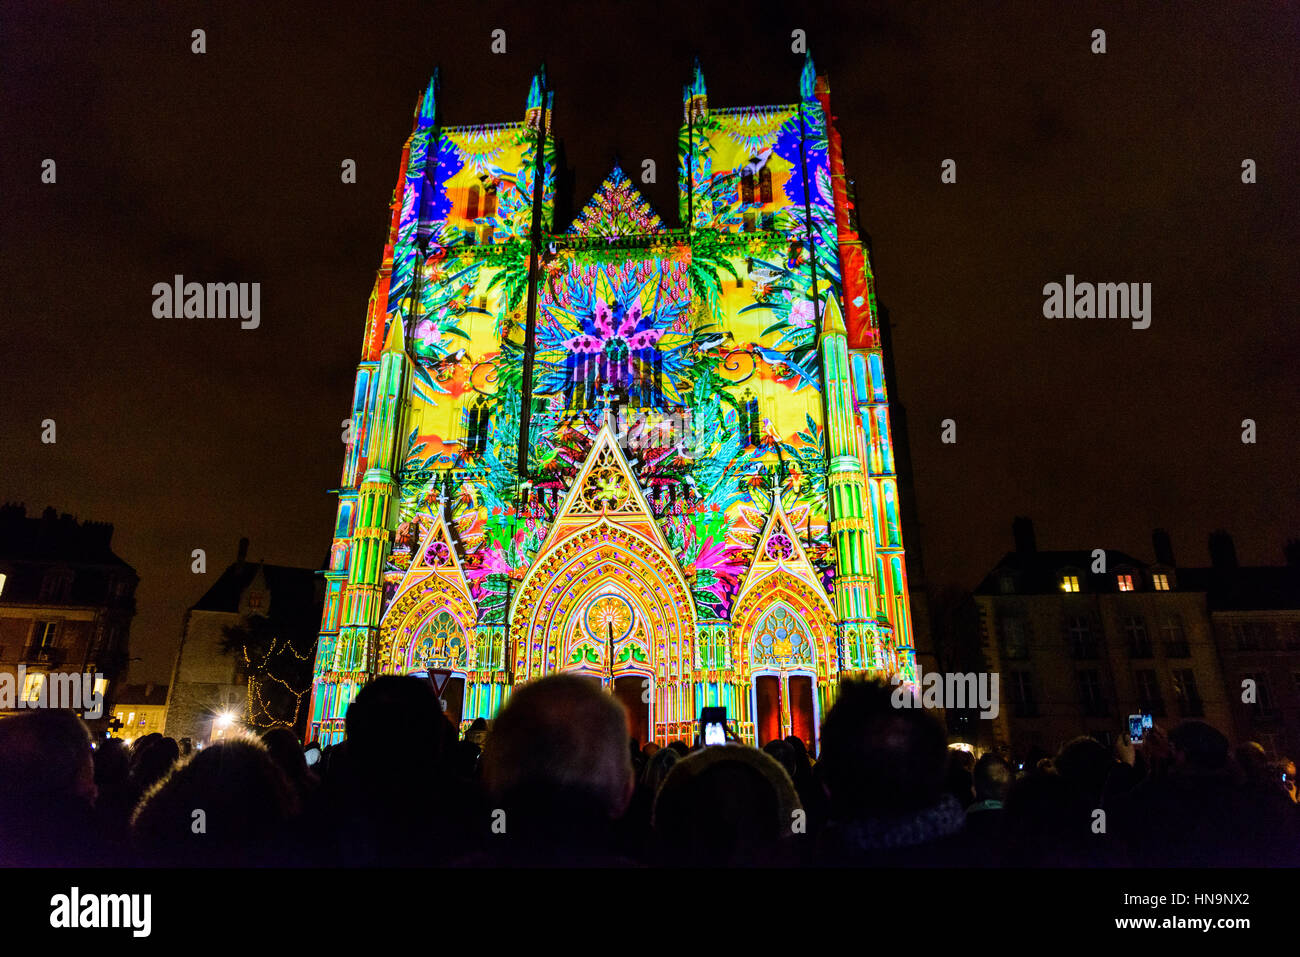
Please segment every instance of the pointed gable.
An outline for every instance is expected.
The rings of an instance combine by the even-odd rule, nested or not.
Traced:
[[[440,508],[433,514],[434,521],[424,536],[404,576],[398,595],[403,594],[418,584],[427,582],[430,577],[437,577],[461,594],[473,604],[472,595],[462,571],[454,544]]]
[[[565,497],[539,554],[545,554],[562,541],[602,518],[613,524],[628,528],[654,543],[669,557],[672,553],[664,536],[607,419],[598,432],[586,460]]]
[[[833,621],[836,616],[816,569],[809,559],[794,528],[785,512],[778,492],[773,497],[773,507],[765,526],[757,541],[752,560],[736,599],[735,606],[739,607],[747,595],[769,578],[782,572],[788,573],[810,587],[816,594]]]
[[[617,164],[570,226],[569,232],[582,236],[606,237],[637,235],[665,231],[664,225],[647,200]]]

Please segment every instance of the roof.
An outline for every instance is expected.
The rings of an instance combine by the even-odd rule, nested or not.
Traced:
[[[81,522],[67,512],[59,516],[52,507],[46,509],[41,516],[27,516],[25,506],[8,504],[0,508],[0,558],[18,561],[117,566],[134,572],[130,565],[111,550],[112,524],[87,521]]]
[[[1179,589],[1207,592],[1210,611],[1285,610],[1300,609],[1300,565],[1225,568],[1190,568],[1177,570]]]
[[[123,687],[114,700],[116,706],[129,705],[135,705],[162,706],[166,704],[169,686],[165,684],[128,684]]]
[[[264,574],[270,593],[270,610],[275,618],[287,617],[296,613],[307,614],[316,606],[316,594],[320,580],[316,570],[252,562],[236,562],[230,566],[190,610],[238,613],[241,596],[260,571]]]
[[[1028,552],[1008,551],[975,589],[975,594],[1001,594],[999,577],[1009,571],[1015,578],[1016,592],[1022,594],[1061,593],[1059,574],[1064,569],[1069,568],[1078,571],[1086,592],[1118,592],[1115,572],[1125,565],[1143,571],[1150,565],[1119,550],[1105,549],[1106,573],[1093,573],[1091,569],[1095,559],[1092,550],[1036,551]]]

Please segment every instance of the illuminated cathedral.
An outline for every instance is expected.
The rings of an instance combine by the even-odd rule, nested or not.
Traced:
[[[794,733],[813,746],[840,677],[868,674],[914,680],[915,663],[885,371],[872,272],[829,108],[829,85],[807,58],[791,105],[731,108],[710,105],[698,63],[685,93],[678,149],[678,229],[664,223],[628,175],[616,166],[571,223],[556,222],[556,151],[546,73],[534,77],[522,121],[471,126],[442,124],[435,75],[422,96],[402,156],[383,259],[369,304],[352,405],[314,677],[308,737],[339,741],[349,702],[377,674],[427,674],[459,725],[494,716],[516,685],[549,673],[574,672],[601,683],[627,706],[631,731],[643,741],[693,740],[701,707],[723,706],[737,735],[755,745]]]

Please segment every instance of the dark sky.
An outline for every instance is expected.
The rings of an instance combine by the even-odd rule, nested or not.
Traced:
[[[1185,2],[728,4],[656,2],[507,3],[223,4],[174,3],[7,5],[0,16],[0,384],[0,498],[116,523],[115,549],[140,572],[132,680],[167,680],[184,613],[233,557],[241,534],[266,562],[318,566],[327,551],[343,449],[338,425],[347,413],[367,298],[381,255],[401,147],[430,68],[443,67],[441,114],[453,125],[521,120],[530,76],[545,59],[556,89],[554,127],[565,143],[580,204],[619,153],[630,171],[656,158],[661,182],[643,188],[662,216],[675,225],[674,147],[692,54],[699,54],[714,106],[794,102],[800,60],[790,52],[790,30],[806,29],[820,73],[828,73],[848,167],[874,248],[878,295],[891,310],[901,391],[909,411],[927,569],[932,583],[972,586],[1009,545],[1012,515],[1035,516],[1040,548],[1111,547],[1151,558],[1150,528],[1167,526],[1181,563],[1203,564],[1207,531],[1228,527],[1244,564],[1278,563],[1284,538],[1300,534],[1296,473],[1300,402],[1297,343],[1297,74],[1300,22],[1293,3],[1203,4]],[[178,272],[193,280],[261,282],[261,329],[241,331],[236,320],[155,320],[151,287]],[[1138,332],[1122,320],[1044,320],[1042,287],[1070,273],[1082,281],[1152,283],[1152,327]],[[208,550],[208,577],[190,574],[191,549]],[[942,419],[957,420],[957,445],[939,443]],[[940,184],[942,159],[957,160],[957,185]],[[357,160],[357,185],[339,182],[343,158]],[[57,160],[57,185],[40,184],[41,161]],[[508,53],[489,52],[492,29],[507,30]],[[1240,422],[1255,419],[1259,444],[1242,445]],[[1258,162],[1258,184],[1241,184],[1242,159]],[[207,54],[190,53],[192,29],[207,30]],[[42,419],[57,420],[57,444],[40,443]],[[1092,29],[1106,29],[1107,53],[1090,53]]]

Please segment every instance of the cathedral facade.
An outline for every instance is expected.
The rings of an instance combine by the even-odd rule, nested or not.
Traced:
[[[522,122],[450,127],[439,122],[436,75],[421,98],[401,162],[383,260],[370,301],[354,392],[316,663],[308,735],[327,743],[341,739],[347,706],[364,683],[379,674],[428,674],[455,721],[493,717],[517,684],[562,670],[599,680],[627,706],[632,731],[643,741],[691,740],[702,707],[722,706],[739,737],[755,745],[793,733],[812,745],[841,676],[869,674],[913,680],[915,667],[890,416],[871,265],[857,230],[826,81],[807,59],[793,104],[738,108],[711,107],[698,65],[685,91],[678,154],[679,229],[666,226],[626,173],[616,166],[572,223],[555,223],[556,153],[546,75],[534,78]]]

